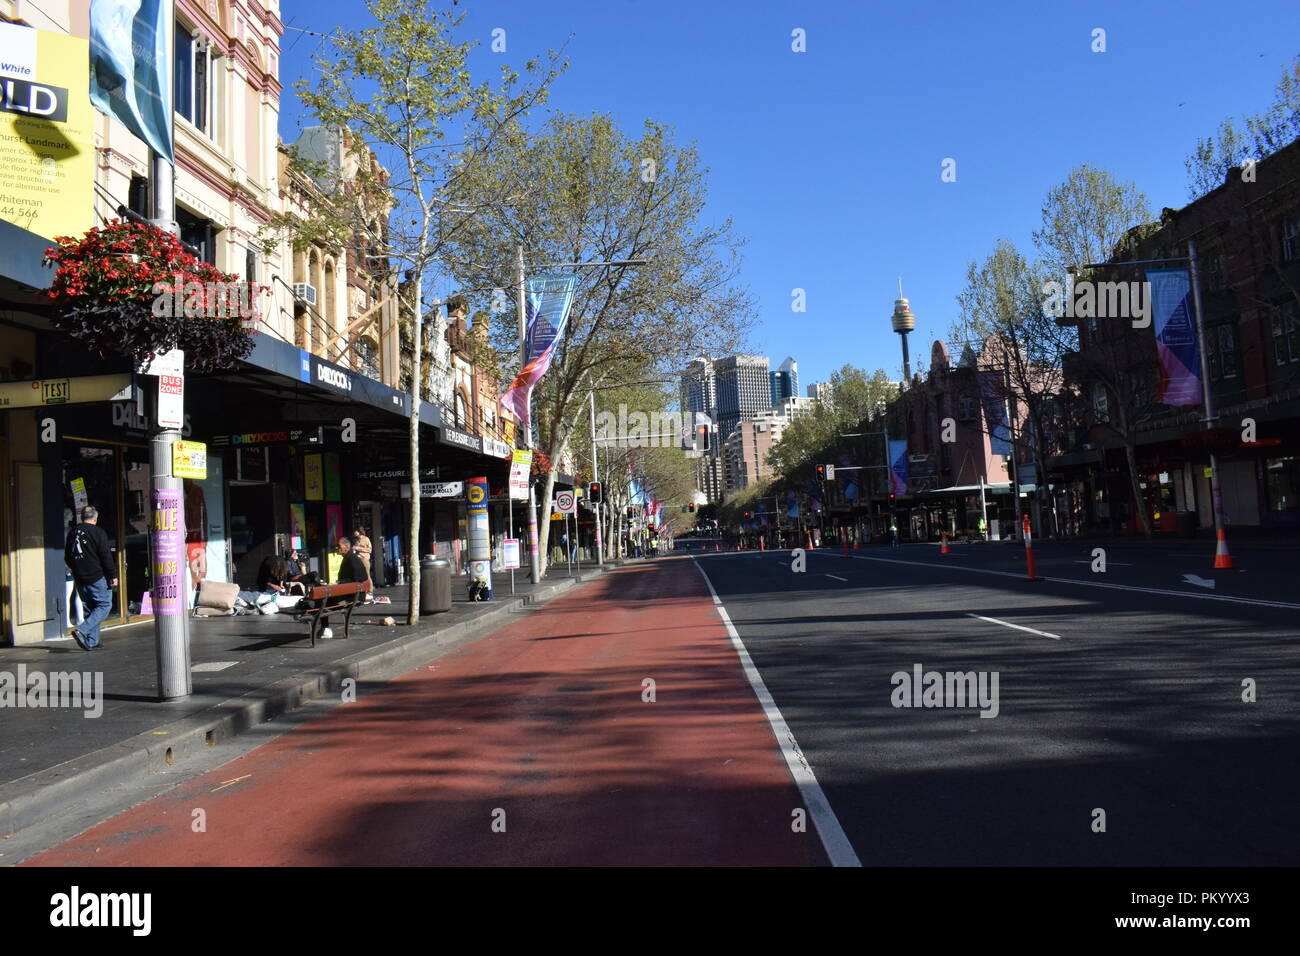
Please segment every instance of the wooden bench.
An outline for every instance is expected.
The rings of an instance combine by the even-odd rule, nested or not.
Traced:
[[[316,605],[296,611],[294,621],[310,622],[311,644],[314,648],[319,633],[322,629],[322,619],[332,613],[343,613],[344,618],[343,631],[343,638],[347,639],[351,615],[356,608],[365,603],[367,591],[364,583],[336,583],[338,584],[316,586],[307,589],[305,600]]]

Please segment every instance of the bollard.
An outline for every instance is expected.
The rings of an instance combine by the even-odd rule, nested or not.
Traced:
[[[940,554],[945,555],[950,553],[950,550],[948,546],[947,533],[942,531],[941,536],[941,545]]]
[[[1032,538],[1029,515],[1023,515],[1022,529],[1025,542],[1027,567],[1027,580],[1032,581],[1036,581],[1032,544]]]

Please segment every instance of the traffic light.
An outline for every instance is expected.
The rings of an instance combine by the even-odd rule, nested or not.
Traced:
[[[698,452],[707,452],[709,449],[709,426],[705,424],[698,424],[694,426],[693,441],[693,449]]]
[[[600,504],[603,500],[603,491],[601,483],[597,482],[591,482],[587,488],[587,499],[592,504]]]
[[[687,505],[688,510],[691,514],[695,512],[695,504],[692,502]]]
[[[826,478],[826,466],[822,464],[815,465],[818,480],[824,481]]]
[[[626,511],[626,515],[628,518],[632,518],[634,514],[634,509],[631,507],[627,507]]]

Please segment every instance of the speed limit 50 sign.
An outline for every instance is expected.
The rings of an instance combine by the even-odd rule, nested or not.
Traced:
[[[576,509],[576,504],[574,492],[570,491],[560,491],[555,494],[555,510],[562,514],[573,514]]]

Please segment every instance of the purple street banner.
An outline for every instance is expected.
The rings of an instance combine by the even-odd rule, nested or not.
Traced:
[[[858,500],[858,483],[856,471],[845,471],[837,470],[835,479],[839,482],[845,501]],[[837,465],[842,468],[849,468],[852,464],[852,458],[846,453],[839,456]]]
[[[1012,452],[1007,415],[1007,404],[1003,372],[999,370],[980,370],[979,375],[979,387],[983,409],[990,440],[990,452],[995,455],[1010,456]]]
[[[1149,270],[1146,274],[1150,287],[1150,299],[1154,321],[1153,326],[1160,372],[1158,401],[1169,406],[1184,406],[1199,405],[1202,399],[1199,375],[1199,353],[1195,327],[1193,323],[1189,279],[1186,269]]]
[[[527,315],[524,365],[501,400],[502,407],[512,410],[524,428],[531,428],[530,401],[532,391],[549,369],[571,308],[577,280],[575,275],[539,275],[528,280],[526,305]]]
[[[805,484],[804,493],[807,499],[809,511],[815,513],[819,512],[823,510],[823,503],[821,499],[821,490],[819,486],[821,483],[814,478],[810,478]]]
[[[151,527],[156,558],[152,576],[152,609],[155,616],[177,616],[184,613],[186,601],[182,586],[183,573],[186,569],[184,514],[181,489],[155,489],[152,493],[153,520]]]
[[[799,517],[799,510],[797,496],[795,490],[788,490],[786,495],[787,501],[787,516],[795,518]]]
[[[891,440],[889,444],[891,489],[895,495],[902,495],[907,493],[908,477],[907,440]]]

